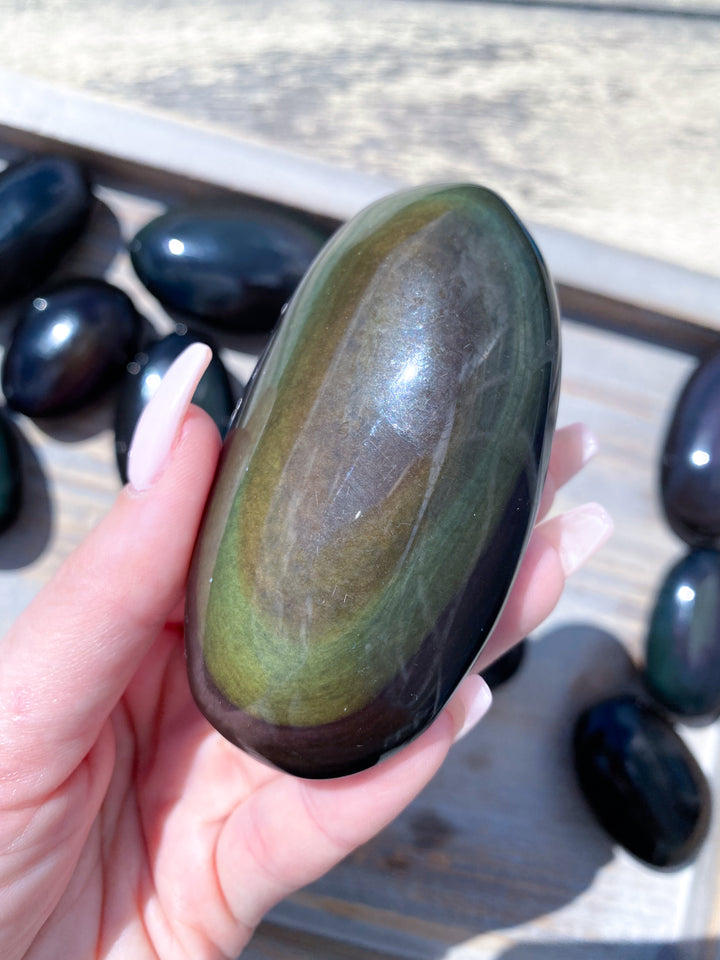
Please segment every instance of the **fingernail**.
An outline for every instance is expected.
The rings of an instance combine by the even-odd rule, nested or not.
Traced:
[[[456,743],[471,731],[487,713],[492,703],[492,694],[489,687],[482,677],[477,674],[471,673],[463,680],[454,696],[461,700],[464,711],[464,719],[452,742]]]
[[[564,574],[567,578],[573,573],[608,540],[614,529],[612,518],[600,504],[588,503],[569,511],[557,518],[561,528],[558,547],[558,553]]]
[[[138,492],[146,491],[154,484],[167,464],[176,436],[183,421],[197,386],[212,357],[211,349],[206,344],[194,343],[187,347],[170,366],[152,398],[145,408],[136,426],[128,453],[127,475],[130,485]]]
[[[600,447],[598,439],[594,432],[584,423],[580,422],[573,425],[580,435],[581,441],[581,454],[583,467],[598,453]]]

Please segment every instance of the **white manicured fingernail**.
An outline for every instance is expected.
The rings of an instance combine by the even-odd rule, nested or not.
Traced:
[[[578,422],[567,427],[568,432],[571,431],[579,437],[579,443],[581,451],[581,462],[584,467],[599,451],[599,442],[597,437],[590,427],[586,424],[582,422]]]
[[[140,493],[151,488],[167,465],[174,441],[187,412],[196,388],[212,357],[212,350],[206,344],[194,343],[189,346],[179,355],[168,369],[152,398],[145,408],[136,426],[128,453],[127,472],[129,484]]]
[[[461,726],[454,738],[455,743],[467,735],[487,713],[492,703],[492,694],[489,687],[482,677],[473,673],[464,678],[454,696],[462,700],[465,715]]]
[[[567,578],[573,573],[608,540],[614,529],[612,518],[600,504],[588,503],[569,511],[554,520],[561,526],[557,550],[564,574]]]

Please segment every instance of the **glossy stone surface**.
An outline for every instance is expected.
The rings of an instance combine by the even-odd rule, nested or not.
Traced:
[[[267,332],[275,326],[281,310],[328,236],[302,218],[269,207],[241,206],[225,203],[206,203],[167,213],[145,226],[130,243],[131,260],[140,280],[167,307],[188,313],[237,332]]]
[[[386,198],[359,214],[335,236],[312,266],[288,308],[229,432],[194,559],[188,590],[187,641],[190,682],[202,711],[228,739],[283,769],[305,777],[338,777],[371,765],[418,734],[436,716],[472,664],[501,610],[532,526],[544,478],[555,417],[559,371],[559,334],[553,289],[536,247],[502,199],[478,186],[422,187]]]
[[[46,278],[81,235],[88,221],[92,205],[92,194],[81,169],[71,160],[60,157],[46,156],[12,165],[0,174],[0,302],[5,302],[29,292]]]
[[[705,778],[691,753],[669,723],[658,713],[633,696],[621,696],[600,702],[581,715],[574,730],[575,766],[583,793],[601,824],[613,838],[635,856],[654,867],[669,868],[682,866],[694,857],[707,834],[711,811],[710,792]]]
[[[189,333],[174,332],[144,348],[129,365],[119,390],[115,421],[115,445],[118,468],[123,484],[127,481],[127,453],[136,424],[143,410],[154,394],[162,378],[173,361],[191,343],[196,342],[198,338]],[[215,350],[210,365],[201,379],[193,397],[193,403],[204,409],[214,420],[223,437],[226,431],[235,405],[227,373]]]
[[[687,383],[678,400],[667,434],[661,461],[661,498],[667,521],[674,532],[691,546],[720,546],[720,353],[710,357],[700,364]]]
[[[36,297],[21,315],[15,328],[3,363],[2,384],[8,406],[31,417],[54,416],[73,412],[101,393],[119,377],[137,348],[142,322],[129,297],[119,289],[103,281],[92,279],[79,279],[65,283]]]
[[[657,700],[674,713],[688,717],[712,717],[720,713],[720,553],[714,550],[700,549],[690,553],[669,571],[660,589],[649,625],[646,648],[645,680],[649,690]]]
[[[15,427],[4,410],[0,409],[0,533],[10,527],[17,517],[21,506],[22,498],[22,477],[21,470],[20,449]]]

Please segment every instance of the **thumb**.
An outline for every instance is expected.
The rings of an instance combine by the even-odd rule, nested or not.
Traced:
[[[189,562],[219,450],[219,436],[209,417],[195,408],[187,412],[195,388],[211,356],[209,348],[195,343],[175,361],[146,409],[135,432],[129,462],[130,483],[120,493],[111,511],[70,557],[15,624],[0,646],[0,742],[11,747],[0,754],[0,779],[49,787],[62,781],[89,752],[103,724],[119,700],[142,658],[182,596]]]

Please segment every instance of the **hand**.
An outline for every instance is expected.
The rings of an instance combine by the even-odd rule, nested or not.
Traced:
[[[490,705],[490,691],[476,674],[469,676],[432,726],[412,744],[375,768],[337,781],[304,782],[268,768],[226,742],[197,711],[187,684],[183,644],[183,592],[191,553],[221,444],[210,418],[188,402],[210,356],[206,348],[194,344],[172,366],[136,430],[129,465],[130,480],[110,512],[29,607],[0,646],[0,952],[3,958],[114,957],[126,959],[236,957],[267,910],[290,892],[320,876],[392,820],[428,782],[444,760],[454,740],[476,722]],[[557,602],[566,577],[610,535],[611,523],[601,507],[592,504],[538,525],[501,621],[478,665],[483,665],[535,628]],[[557,432],[542,510],[548,511],[554,490],[581,467],[594,446],[588,431],[577,425]]]

